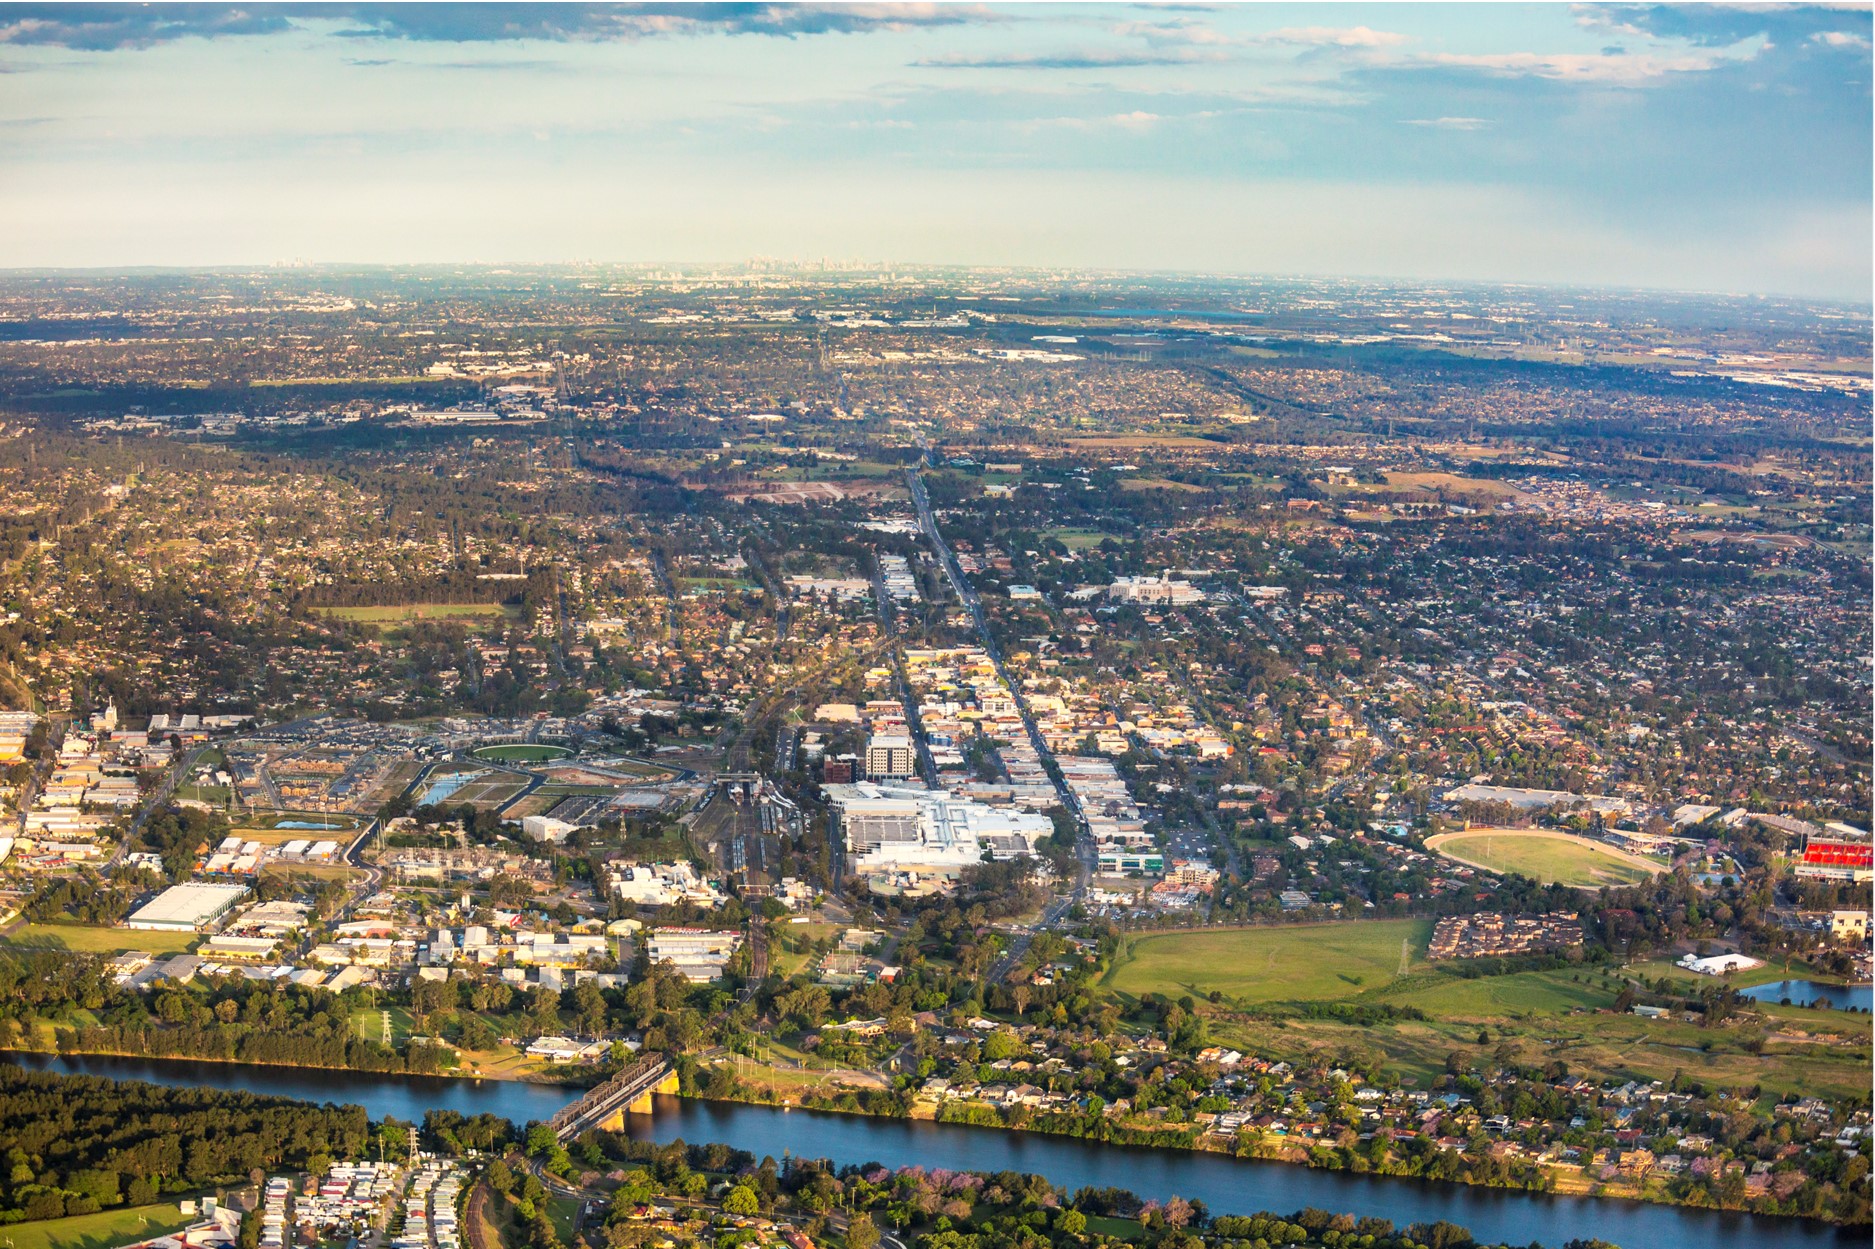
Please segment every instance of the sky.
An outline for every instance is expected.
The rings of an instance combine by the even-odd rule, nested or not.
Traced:
[[[562,261],[681,262],[784,258],[1598,285],[1816,296],[1868,304],[1871,290],[1871,15],[1868,6],[1167,4],[117,5],[0,3],[0,267]]]

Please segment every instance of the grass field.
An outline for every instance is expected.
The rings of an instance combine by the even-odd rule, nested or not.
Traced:
[[[271,863],[262,867],[261,876],[278,879],[332,881],[344,884],[365,875],[364,870],[339,863]]]
[[[106,1211],[85,1215],[8,1225],[0,1235],[12,1249],[106,1249],[178,1230],[189,1223],[176,1205],[165,1203]]]
[[[400,625],[422,620],[457,620],[481,618],[490,619],[502,616],[519,617],[520,609],[502,604],[410,604],[391,606],[322,607],[316,610],[332,618],[379,626]]]
[[[160,955],[186,952],[196,941],[196,933],[136,930],[72,923],[26,923],[4,938],[5,944],[15,948],[48,948],[90,953],[112,954],[134,950]]]
[[[1527,1060],[1562,1060],[1570,1071],[1624,1079],[1669,1079],[1677,1072],[1727,1088],[1758,1085],[1775,1094],[1804,1091],[1854,1097],[1866,1095],[1871,1032],[1867,1017],[1767,1006],[1760,1020],[1714,1030],[1678,1017],[1656,1020],[1611,1011],[1625,977],[1650,982],[1663,974],[1691,991],[1704,987],[1697,978],[1661,963],[1625,968],[1585,966],[1467,978],[1448,965],[1421,962],[1431,921],[1400,920],[1152,934],[1125,941],[1100,985],[1124,1001],[1149,993],[1196,997],[1214,1040],[1283,1059],[1370,1063],[1424,1086],[1440,1074],[1451,1052],[1477,1053],[1480,1032]],[[1414,1009],[1426,1017],[1356,1023],[1282,1013],[1281,1003],[1327,1001]],[[1413,957],[1406,976],[1398,975],[1402,940]],[[1216,1005],[1204,999],[1215,989],[1222,997]]]
[[[503,777],[496,779],[470,781],[441,801],[448,806],[470,805],[480,809],[494,809],[504,805],[520,793],[525,786],[522,782]]]
[[[543,762],[572,756],[573,752],[566,747],[541,743],[515,743],[481,747],[471,753],[476,757],[502,762],[523,763]]]
[[[1524,493],[1505,483],[1490,479],[1473,478],[1446,472],[1390,472],[1385,475],[1388,486],[1397,489],[1419,489],[1429,491],[1443,490],[1454,493],[1467,493],[1507,498],[1522,498]]]
[[[1153,448],[1216,451],[1221,444],[1208,439],[1187,435],[1165,434],[1134,434],[1130,435],[1096,435],[1074,436],[1067,440],[1073,448],[1088,450],[1116,450],[1125,451]]]
[[[361,1008],[353,1012],[352,1020],[354,1030],[361,1039],[381,1043],[385,1043],[384,1020],[385,1010],[381,1008]],[[413,1030],[413,1021],[408,1011],[400,1007],[393,1007],[388,1010],[390,1018],[390,1044],[400,1044],[406,1040]]]
[[[1123,478],[1119,484],[1122,490],[1130,492],[1161,490],[1183,493],[1202,493],[1205,489],[1201,486],[1160,478],[1142,478]]]
[[[1056,528],[1043,531],[1042,537],[1060,542],[1071,551],[1083,551],[1097,548],[1104,539],[1113,536],[1098,530],[1070,528]]]
[[[1433,837],[1427,841],[1428,848],[1454,861],[1496,872],[1516,873],[1549,884],[1554,883],[1589,888],[1632,885],[1663,871],[1664,867],[1603,845],[1564,834],[1532,830],[1484,830]]]
[[[1373,921],[1149,935],[1125,941],[1102,981],[1104,987],[1135,998],[1151,991],[1174,997],[1187,993],[1203,996],[1214,990],[1244,1006],[1266,1002],[1336,1000],[1391,981],[1399,971],[1403,941],[1415,963],[1422,959],[1433,927],[1430,920]]]
[[[580,1203],[579,1198],[555,1194],[548,1197],[547,1212],[563,1244],[576,1244],[574,1226]]]

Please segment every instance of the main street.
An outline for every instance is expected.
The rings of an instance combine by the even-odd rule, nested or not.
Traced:
[[[165,774],[162,780],[141,805],[137,814],[105,865],[106,869],[114,869],[136,841],[146,823],[153,813],[164,806],[182,780],[193,773],[200,758],[213,748],[208,744],[200,744],[189,749]]]
[[[923,533],[935,553],[955,594],[970,612],[980,641],[1002,683],[1010,692],[1021,721],[1058,794],[1062,804],[1075,821],[1078,832],[1076,847],[1081,869],[1075,884],[1075,896],[1082,896],[1097,864],[1096,850],[1084,812],[1063,780],[1053,755],[1038,727],[1021,684],[1010,676],[987,622],[979,596],[968,582],[942,536],[918,471],[914,467],[905,473]]]

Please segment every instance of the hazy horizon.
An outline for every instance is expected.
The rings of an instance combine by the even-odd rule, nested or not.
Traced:
[[[1829,6],[1053,5],[155,6],[0,4],[0,126],[7,136],[0,214],[16,226],[0,244],[4,268],[185,269],[282,263],[403,264],[741,263],[708,257],[886,257],[891,263],[1521,284],[1868,300],[1872,281],[1870,11]]]

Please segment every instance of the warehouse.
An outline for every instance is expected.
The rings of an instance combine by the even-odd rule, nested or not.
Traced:
[[[709,983],[721,978],[731,957],[742,942],[741,932],[678,927],[658,929],[649,934],[646,944],[646,954],[653,964],[669,963],[691,983]]]
[[[249,892],[246,886],[229,883],[188,883],[170,887],[132,914],[127,921],[129,928],[174,931],[193,931],[221,918]]]

